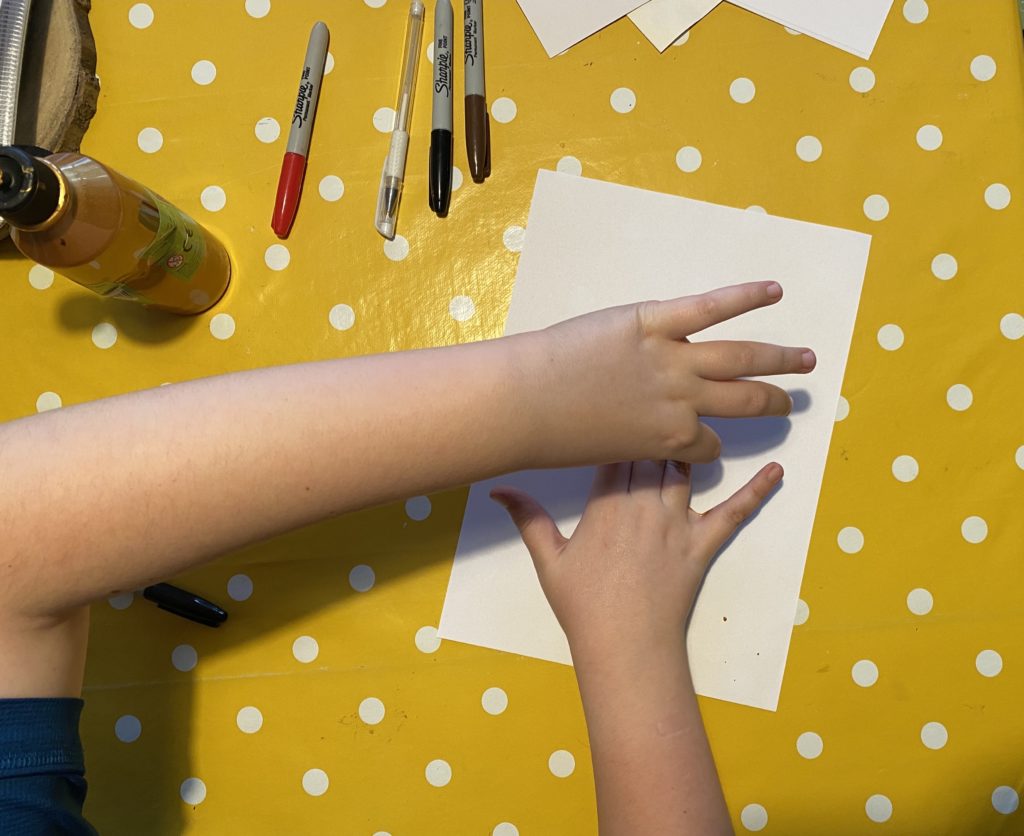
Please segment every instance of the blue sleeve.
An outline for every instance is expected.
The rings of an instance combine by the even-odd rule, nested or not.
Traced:
[[[83,704],[80,699],[55,699],[0,699],[0,833],[4,836],[96,836],[96,831],[83,818],[82,809],[86,793],[84,759],[79,733],[79,719]]]

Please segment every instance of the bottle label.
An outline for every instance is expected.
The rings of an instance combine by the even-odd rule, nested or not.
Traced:
[[[205,255],[206,243],[202,231],[196,222],[180,210],[150,192],[148,196],[156,207],[159,215],[156,233],[152,242],[140,255],[141,262],[160,268],[183,281],[190,281],[202,263]]]

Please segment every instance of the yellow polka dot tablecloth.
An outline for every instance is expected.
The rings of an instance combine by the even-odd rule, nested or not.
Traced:
[[[457,107],[455,191],[450,216],[439,221],[426,205],[430,64],[422,61],[406,191],[395,242],[384,244],[372,225],[408,7],[402,0],[105,0],[91,9],[103,94],[82,149],[166,196],[226,242],[236,268],[228,294],[212,311],[194,318],[174,318],[98,297],[3,250],[3,420],[124,392],[240,369],[482,339],[501,334],[537,169],[546,168],[867,232],[874,243],[813,535],[779,711],[769,713],[706,699],[702,707],[736,829],[770,834],[1024,834],[1019,795],[1024,785],[1024,386],[1024,94],[1020,21],[1015,0],[896,0],[872,59],[866,62],[724,3],[661,56],[624,20],[549,61],[514,0],[490,0],[487,9],[488,93],[492,112],[493,176],[482,186],[470,182]],[[588,741],[571,669],[440,640],[435,633],[467,492],[456,490],[332,521],[248,548],[179,580],[182,585],[227,606],[230,622],[213,631],[170,616],[130,593],[95,606],[82,722],[91,790],[85,811],[103,834],[340,834],[356,836],[574,836],[597,831]],[[332,39],[302,202],[291,237],[279,242],[269,225],[305,41],[317,18],[330,25]]]

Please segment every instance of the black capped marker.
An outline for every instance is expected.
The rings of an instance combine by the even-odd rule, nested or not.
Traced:
[[[440,217],[445,217],[449,210],[452,188],[453,162],[453,93],[452,50],[454,34],[454,16],[450,0],[438,0],[435,11],[434,24],[434,67],[432,125],[429,162],[429,206]]]
[[[145,598],[157,604],[159,608],[208,627],[218,627],[228,619],[228,613],[217,605],[199,596],[166,583],[160,583],[144,588],[143,593]]]

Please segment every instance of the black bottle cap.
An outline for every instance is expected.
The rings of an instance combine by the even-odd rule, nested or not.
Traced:
[[[60,181],[54,170],[25,149],[14,146],[0,146],[0,216],[14,227],[32,227],[42,223],[52,216],[59,206],[60,190]]]

